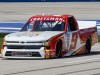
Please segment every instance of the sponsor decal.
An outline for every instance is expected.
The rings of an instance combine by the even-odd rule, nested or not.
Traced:
[[[82,34],[95,31],[95,28],[89,28],[91,29],[86,29],[78,31],[81,33],[79,34]]]
[[[64,19],[62,18],[55,17],[57,18],[53,17],[43,17],[39,18],[31,18],[30,21],[35,21],[42,20],[46,20],[53,21],[51,20],[58,21],[64,21]]]
[[[85,53],[85,45],[84,45],[81,47],[76,51],[71,55],[73,55]]]
[[[33,32],[28,33],[19,34],[16,36],[36,36],[40,34]]]
[[[70,34],[66,33],[65,35],[64,44],[64,49],[67,50],[68,50],[70,43],[69,44],[70,38]]]
[[[67,34],[67,50],[68,50],[70,43],[69,45],[70,38],[70,34]]]
[[[75,33],[72,33],[72,38],[70,48],[69,50],[74,50],[76,47],[77,42],[78,38],[78,36],[77,32],[73,32]]]
[[[98,42],[97,32],[96,34],[96,32],[92,34],[92,43],[93,45]]]

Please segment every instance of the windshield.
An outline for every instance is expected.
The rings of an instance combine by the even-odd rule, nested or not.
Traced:
[[[65,23],[61,21],[31,21],[33,22],[28,22],[22,29],[21,31],[29,31],[27,30],[32,31],[64,31],[64,27]]]

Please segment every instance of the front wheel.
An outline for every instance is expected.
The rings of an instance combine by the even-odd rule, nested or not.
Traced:
[[[56,56],[57,58],[61,57],[61,55],[62,45],[60,41],[59,41],[56,46]]]
[[[85,45],[86,49],[86,53],[89,54],[90,54],[91,50],[91,38],[88,38],[86,42],[86,47]]]

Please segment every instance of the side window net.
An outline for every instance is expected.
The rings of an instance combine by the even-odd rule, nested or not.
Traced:
[[[70,17],[68,20],[69,23],[67,24],[70,26],[67,28],[71,30],[69,31],[75,31],[76,29],[73,17]]]

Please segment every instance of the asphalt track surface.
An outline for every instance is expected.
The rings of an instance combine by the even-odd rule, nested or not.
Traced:
[[[92,48],[92,50],[91,54],[87,55],[80,55],[68,57],[57,59],[47,59],[29,60],[9,59],[4,59],[0,58],[0,75],[100,75],[100,43],[96,43]],[[76,15],[74,16],[78,19],[85,20],[100,20],[100,3],[98,2],[93,3],[95,2],[88,3],[90,2],[84,3],[76,3],[78,2],[73,3],[67,2],[69,3],[58,3],[54,2],[56,3],[0,3],[0,21],[25,21],[31,16],[37,14],[44,14],[42,13],[49,14],[63,14],[61,13],[67,14],[65,13]]]
[[[24,3],[20,2],[19,3],[15,2],[16,3],[11,2],[7,3],[7,2],[5,3],[1,2],[0,5],[0,21],[25,21],[30,17],[33,15],[40,14],[71,14],[75,16],[77,18],[75,19],[82,20],[100,20],[100,2],[82,2],[84,3],[80,2],[67,2],[63,3],[65,2],[59,3],[61,2],[56,2],[52,3],[54,2],[48,3],[49,2],[37,3],[32,2],[26,3],[28,2]]]
[[[4,59],[0,58],[0,75],[100,75],[100,43],[95,44],[92,48],[92,50],[91,54],[87,55],[86,54],[82,55],[73,56],[67,57],[56,59],[40,59],[30,60],[26,59],[28,60],[22,59],[24,60],[20,59]]]

